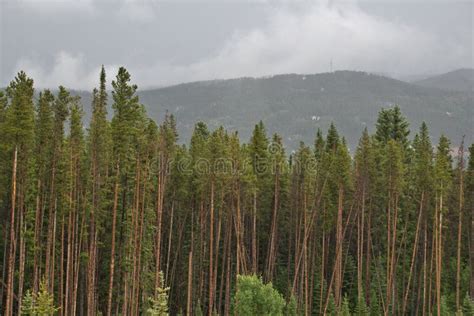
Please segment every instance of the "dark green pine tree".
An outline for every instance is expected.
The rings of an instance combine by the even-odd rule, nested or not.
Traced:
[[[321,162],[322,158],[323,158],[325,146],[326,144],[322,134],[322,131],[318,128],[316,135],[314,146],[314,150],[316,159],[318,162]]]
[[[340,140],[339,137],[337,130],[332,121],[328,130],[325,145],[326,143],[326,152],[335,152]]]
[[[96,301],[95,300],[93,287],[97,285],[95,277],[99,263],[97,257],[98,251],[108,252],[108,248],[109,242],[104,243],[104,249],[99,249],[98,240],[109,240],[110,234],[106,231],[104,231],[105,223],[109,223],[110,218],[107,210],[111,208],[111,203],[107,200],[109,191],[109,182],[108,175],[115,170],[109,171],[111,156],[111,142],[110,127],[106,117],[107,115],[107,104],[106,75],[104,67],[102,66],[99,78],[99,89],[94,89],[92,94],[93,98],[92,103],[92,115],[89,129],[87,147],[88,145],[88,157],[90,177],[87,187],[89,203],[88,212],[88,255],[89,259],[87,267],[87,284],[90,303],[88,306],[89,311],[95,310]],[[110,263],[108,260],[102,260],[101,272],[108,270]],[[101,292],[99,298],[102,299],[111,293],[105,292]],[[107,308],[109,305],[109,297],[107,296]],[[106,286],[104,281],[100,286]],[[104,276],[103,280],[108,279]]]
[[[56,227],[61,227],[61,222],[66,199],[65,194],[65,173],[64,158],[65,122],[69,114],[69,108],[72,98],[69,92],[61,85],[57,95],[52,105],[53,119],[52,150],[51,162],[49,161],[50,174],[49,195],[49,205],[47,215],[47,231],[45,261],[45,279],[51,293],[55,287],[56,255],[56,240],[55,235]]]
[[[5,119],[2,130],[2,137],[5,143],[6,164],[10,166],[9,194],[10,198],[8,204],[9,216],[4,216],[8,219],[8,251],[6,265],[8,267],[6,275],[6,297],[3,311],[5,315],[10,315],[14,310],[13,304],[15,287],[14,283],[16,255],[19,253],[20,260],[19,265],[18,295],[23,296],[24,268],[24,253],[25,249],[24,244],[23,233],[19,234],[19,241],[17,237],[17,226],[23,230],[27,198],[31,179],[27,178],[31,160],[32,145],[34,141],[34,127],[33,80],[27,76],[24,72],[19,72],[15,78],[7,88],[7,95],[10,102],[7,108]],[[21,298],[18,302],[18,308],[21,309]]]
[[[407,149],[409,143],[408,138],[410,132],[409,129],[409,125],[406,119],[401,112],[399,106],[395,106],[392,110],[391,117],[391,127],[392,129],[391,134],[391,138],[397,141],[402,144],[404,149]]]
[[[448,198],[452,185],[452,178],[453,174],[452,169],[452,158],[450,152],[450,141],[443,134],[439,140],[435,156],[434,173],[434,185],[436,196],[436,203],[434,215],[435,262],[435,295],[436,309],[441,310],[446,301],[443,302],[442,287],[444,241],[443,234],[444,219],[448,212]]]
[[[39,98],[36,109],[35,132],[35,143],[34,148],[36,188],[36,200],[34,222],[34,242],[33,277],[33,291],[39,291],[40,271],[40,257],[43,250],[41,246],[42,230],[40,224],[43,220],[45,208],[43,207],[49,202],[45,196],[49,188],[48,183],[50,176],[49,164],[52,159],[53,147],[52,138],[53,140],[53,108],[54,96],[49,90],[45,90],[39,94]]]
[[[390,138],[391,140],[392,134],[392,124],[391,109],[384,109],[382,108],[379,112],[376,124],[376,128],[375,139],[379,142],[383,143],[387,143]]]
[[[135,163],[138,141],[143,125],[144,110],[136,93],[138,85],[130,84],[131,78],[130,74],[124,67],[120,67],[116,79],[112,83],[113,90],[112,93],[114,115],[111,124],[111,129],[113,160],[113,173],[115,177],[113,187],[113,200],[111,226],[110,261],[107,313],[109,316],[112,310],[115,271],[116,251],[117,225],[118,222],[120,234],[118,251],[120,262],[119,270],[120,282],[128,282],[128,273],[127,269],[130,265],[128,253],[132,249],[123,247],[128,246],[127,240],[131,237],[131,232],[132,228],[129,222],[132,217],[131,211],[126,205],[133,205],[133,201],[130,201],[127,192],[131,188],[125,184],[133,181],[136,164]],[[121,294],[115,296],[118,305],[122,298]],[[121,211],[121,218],[120,223],[117,219],[119,208]],[[116,289],[123,289],[119,281]],[[95,313],[96,306],[92,306],[93,310],[90,313]],[[120,193],[122,198],[118,199]]]
[[[366,302],[366,297],[363,296],[363,293],[369,293],[371,281],[370,268],[371,257],[372,219],[371,197],[374,190],[375,166],[373,144],[366,127],[360,139],[355,153],[354,162],[354,184],[357,189],[355,198],[358,202],[357,223],[357,285],[358,298],[357,301],[359,305]]]
[[[409,132],[409,125],[406,119],[401,112],[399,107],[395,105],[395,107],[387,109],[383,109],[379,112],[378,117],[376,124],[376,130],[375,137],[378,142],[385,144],[391,139],[396,141],[400,143],[405,150],[408,149],[409,142],[408,138]]]
[[[260,253],[260,246],[266,245],[265,236],[257,235],[257,228],[260,224],[265,225],[265,221],[259,222],[259,219],[268,217],[270,208],[269,203],[270,192],[268,189],[269,172],[268,155],[268,148],[269,142],[266,133],[266,128],[261,120],[255,127],[248,147],[253,174],[254,186],[252,209],[251,240],[251,272],[256,273],[259,271],[260,261],[263,257]],[[268,227],[261,227],[263,231],[268,231]],[[261,238],[263,242],[259,242]]]

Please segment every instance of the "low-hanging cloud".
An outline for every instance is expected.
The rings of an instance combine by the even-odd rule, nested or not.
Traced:
[[[367,13],[351,2],[340,4],[329,4],[325,1],[309,5],[301,6],[282,5],[274,6],[268,14],[267,23],[261,27],[242,32],[237,31],[212,55],[189,64],[175,64],[159,61],[147,65],[135,66],[132,60],[127,66],[134,80],[142,87],[159,86],[198,80],[219,79],[248,76],[262,76],[283,73],[313,73],[330,71],[330,62],[336,70],[343,69],[393,73],[411,73],[415,68],[417,72],[432,72],[448,70],[458,65],[459,60],[465,60],[471,53],[432,34],[416,27],[398,22],[389,21]],[[56,56],[54,66],[48,69],[40,66],[31,59],[22,58],[15,69],[23,69],[34,78],[38,87],[52,87],[62,84],[78,89],[91,89],[97,82],[99,65],[91,69],[87,64],[87,57],[78,52],[59,51]],[[114,73],[119,65],[106,65],[110,77]]]

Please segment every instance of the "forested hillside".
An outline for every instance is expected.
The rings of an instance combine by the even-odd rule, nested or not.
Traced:
[[[21,71],[0,97],[0,315],[143,315],[438,315],[474,315],[474,147],[463,135],[472,136],[472,108],[459,103],[444,104],[448,100],[462,100],[468,95],[416,89],[400,82],[398,99],[358,96],[358,89],[338,90],[337,108],[324,108],[327,93],[333,94],[337,78],[360,75],[349,73],[302,77],[289,75],[262,81],[257,92],[246,85],[254,79],[213,83],[213,98],[229,110],[221,114],[219,105],[195,111],[191,104],[207,103],[210,99],[199,94],[206,82],[161,89],[156,100],[152,92],[139,94],[127,70],[121,67],[112,82],[112,91],[106,90],[106,74],[102,68],[97,89],[93,90],[91,104],[85,104],[66,89],[34,91],[34,80]],[[427,104],[415,100],[430,100],[436,130],[424,123],[410,127],[408,120],[422,122],[423,116],[409,117]],[[332,112],[363,124],[352,125],[344,122],[317,130],[319,118],[333,120]],[[268,100],[266,82],[272,82],[272,91],[295,91],[287,100],[284,94]],[[295,78],[312,87],[318,82],[322,89],[299,94],[302,85],[291,86]],[[249,136],[237,133],[234,118],[253,128]],[[183,144],[179,142],[178,127],[183,125],[192,132]],[[345,105],[351,97],[366,105],[356,112]],[[172,97],[181,108],[165,113],[167,97]],[[301,141],[293,153],[283,145],[288,138]],[[85,106],[92,108],[89,123],[83,127]],[[235,89],[233,98],[218,96],[223,89]],[[432,137],[455,123],[448,136]],[[348,139],[359,138],[350,155]],[[321,112],[308,111],[317,99]],[[299,95],[302,99],[291,108],[286,105]],[[296,127],[307,136],[296,138]],[[389,95],[377,86],[377,95]],[[209,116],[210,125],[198,121]],[[452,110],[453,118],[440,115]],[[369,91],[372,80],[364,83]]]
[[[474,92],[474,69],[465,68],[467,69],[460,69],[446,73],[413,82],[418,85],[427,87],[453,91],[459,91]]]
[[[332,122],[336,123],[340,132],[345,135],[348,145],[352,150],[356,147],[359,133],[366,127],[373,133],[378,112],[383,107],[398,105],[406,115],[411,125],[418,126],[424,121],[432,127],[430,133],[433,141],[443,134],[451,138],[466,135],[468,142],[474,141],[472,129],[474,125],[474,92],[470,91],[446,91],[431,87],[425,87],[377,75],[351,71],[335,71],[337,72],[308,75],[288,74],[262,78],[245,78],[225,80],[203,81],[150,90],[138,90],[138,94],[150,117],[157,121],[163,121],[166,111],[176,117],[181,142],[185,143],[190,140],[196,121],[203,121],[212,129],[223,126],[230,131],[238,131],[242,138],[248,139],[255,124],[262,120],[270,134],[277,132],[281,133],[283,142],[290,150],[297,149],[300,141],[311,143],[317,129],[327,130]],[[90,117],[90,93],[82,92],[74,92],[83,97],[87,122]],[[447,78],[444,83],[451,82]]]

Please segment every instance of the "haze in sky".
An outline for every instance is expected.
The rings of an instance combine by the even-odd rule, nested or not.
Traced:
[[[284,1],[262,0],[220,1],[88,0],[0,0],[0,86],[5,86],[19,70],[24,70],[34,78],[37,87],[55,87],[60,84],[76,89],[90,89],[96,85],[100,65],[104,64],[109,74],[115,73],[119,66],[126,66],[141,88],[167,85],[198,80],[218,79],[248,76],[262,76],[285,73],[316,73],[329,71],[332,63],[333,70],[360,70],[400,77],[422,74],[434,74],[465,67],[473,67],[474,35],[473,27],[474,1],[438,0],[410,1],[406,0],[352,1]]]

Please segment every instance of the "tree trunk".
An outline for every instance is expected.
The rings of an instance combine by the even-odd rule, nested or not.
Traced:
[[[211,179],[210,200],[210,213],[209,246],[209,293],[208,316],[212,316],[213,309],[214,295],[214,278],[213,273],[214,275],[214,270],[213,266],[214,258],[213,254],[214,248],[213,241],[214,243],[214,183]]]
[[[160,281],[161,251],[161,242],[162,226],[163,206],[165,187],[165,173],[166,163],[163,157],[161,157],[160,162],[160,168],[158,177],[157,194],[157,206],[156,231],[156,240],[155,244],[156,250],[155,278],[155,297],[158,293],[158,289],[160,285]]]
[[[116,222],[118,202],[119,180],[120,175],[120,171],[119,163],[117,163],[116,170],[116,176],[114,188],[114,198],[112,214],[112,221],[111,244],[110,271],[108,291],[107,311],[107,315],[110,316],[112,311],[112,306],[113,286],[114,280],[115,258],[115,244],[116,226]]]
[[[460,294],[461,272],[461,257],[462,235],[462,228],[464,201],[464,187],[463,183],[464,155],[464,137],[458,152],[459,162],[459,167],[458,165],[459,173],[459,204],[458,225],[457,248],[457,259],[456,282],[456,312],[460,311],[461,307],[460,302]]]
[[[336,253],[335,270],[334,293],[335,293],[334,297],[336,306],[340,306],[341,301],[342,281],[342,245],[343,241],[342,238],[343,204],[343,189],[340,185],[338,195],[338,208],[336,228]]]
[[[24,210],[21,206],[19,214],[19,230],[20,228],[19,237],[19,245],[20,243],[19,252],[19,264],[18,297],[18,313],[20,313],[22,306],[23,290],[25,274],[25,251],[26,253],[25,244],[26,225],[26,221],[24,219]]]
[[[187,294],[187,303],[186,314],[187,316],[191,316],[192,314],[192,281],[193,275],[192,277],[193,267],[193,251],[192,247],[190,253],[189,251],[188,266],[188,275]]]
[[[410,288],[410,285],[412,277],[415,261],[417,250],[419,235],[420,225],[422,217],[423,208],[424,196],[424,190],[421,195],[420,205],[417,223],[415,235],[415,240],[414,242],[412,254],[410,266],[410,270],[409,274],[406,288],[403,302],[402,307],[402,314],[405,314],[406,309],[407,305]]]
[[[252,271],[255,275],[257,272],[257,221],[257,192],[255,188],[253,199],[253,204],[252,225]]]
[[[277,169],[275,173],[274,188],[274,201],[272,217],[270,237],[270,241],[268,251],[268,257],[266,273],[266,280],[271,281],[273,277],[274,271],[274,267],[276,251],[277,225],[277,214],[279,206],[279,170]]]
[[[16,194],[16,190],[17,164],[18,148],[15,146],[13,163],[12,180],[11,206],[10,219],[10,247],[8,257],[7,287],[6,299],[5,306],[5,316],[11,316],[13,313],[13,291],[14,287],[13,282],[15,259],[16,242],[15,225]]]

